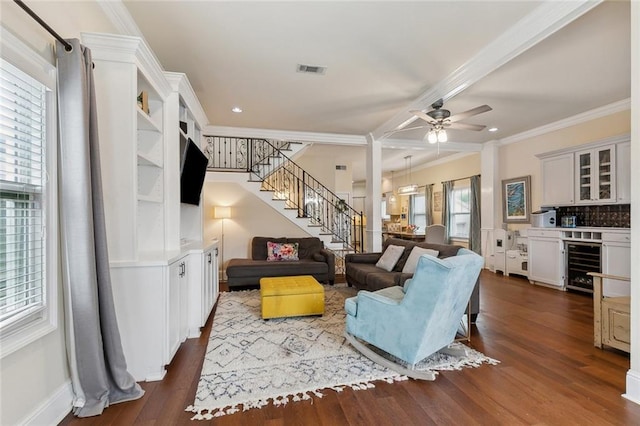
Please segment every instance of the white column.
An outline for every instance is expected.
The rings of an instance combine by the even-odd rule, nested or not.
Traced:
[[[366,163],[367,170],[366,177],[366,196],[365,200],[366,228],[365,235],[366,251],[380,251],[382,247],[382,220],[381,215],[382,187],[382,144],[380,140],[374,140],[370,132],[367,136]]]
[[[631,182],[640,182],[640,2],[632,1],[631,6]],[[627,373],[626,384],[626,393],[622,396],[640,405],[640,326],[640,284],[640,264],[636,262],[631,263],[631,345],[630,368]],[[631,259],[640,259],[640,185],[632,185],[631,192],[631,221],[634,225],[631,229]]]
[[[500,189],[499,160],[498,153],[499,147],[497,141],[491,141],[484,144],[481,153],[481,244],[482,254],[485,260],[485,267],[494,271],[493,244],[493,231],[496,227],[497,219],[500,214]]]

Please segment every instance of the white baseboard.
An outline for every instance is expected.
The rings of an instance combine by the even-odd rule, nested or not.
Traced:
[[[200,328],[196,328],[198,329],[189,329],[187,337],[188,339],[195,338],[199,338],[201,334]]]
[[[32,426],[51,425],[59,424],[72,409],[73,395],[71,381],[67,380],[46,400],[35,410],[23,420],[19,424]]]
[[[633,370],[628,370],[626,378],[626,393],[621,396],[637,404],[640,404],[640,374]]]

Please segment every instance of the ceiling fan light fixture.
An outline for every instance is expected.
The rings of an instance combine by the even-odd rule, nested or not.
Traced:
[[[435,131],[432,128],[427,134],[427,139],[428,143],[433,144],[437,143],[438,139],[438,138]]]
[[[443,129],[442,129],[437,132],[437,141],[443,143],[448,141],[448,137],[446,131]]]

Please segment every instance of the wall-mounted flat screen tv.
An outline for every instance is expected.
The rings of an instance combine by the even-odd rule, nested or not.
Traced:
[[[181,136],[180,140],[181,158],[181,180],[180,185],[181,203],[199,205],[201,192],[205,178],[208,159],[191,139],[186,140]]]

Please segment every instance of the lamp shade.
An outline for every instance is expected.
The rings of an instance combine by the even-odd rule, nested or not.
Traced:
[[[214,218],[216,219],[220,219],[231,218],[231,207],[227,206],[218,206],[214,207]]]
[[[443,129],[442,129],[437,132],[437,141],[440,142],[447,142],[448,139],[446,131]]]
[[[427,139],[430,144],[434,144],[438,142],[438,139],[435,131],[433,130],[429,130],[429,131],[427,134]]]

